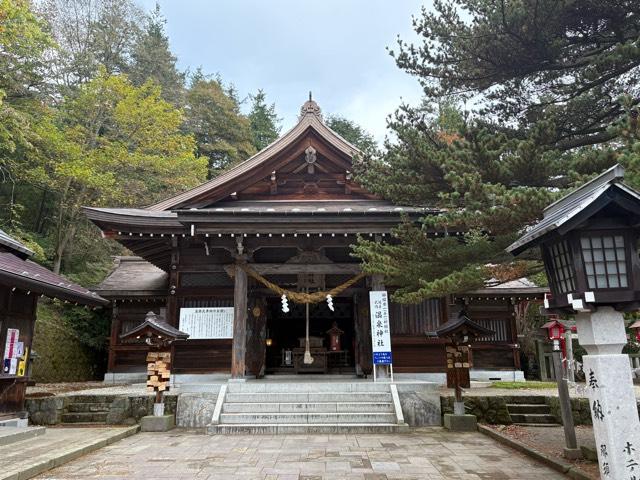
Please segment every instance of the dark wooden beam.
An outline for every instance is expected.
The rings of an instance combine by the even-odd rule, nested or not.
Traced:
[[[250,265],[251,268],[261,275],[286,274],[333,274],[356,275],[362,272],[360,264],[335,263],[329,264],[292,264],[282,263],[264,264],[255,263]]]
[[[231,378],[236,379],[243,379],[245,375],[246,363],[246,343],[247,321],[248,291],[248,281],[246,272],[236,263],[234,275],[235,284],[234,289],[234,315],[233,336],[232,351]]]

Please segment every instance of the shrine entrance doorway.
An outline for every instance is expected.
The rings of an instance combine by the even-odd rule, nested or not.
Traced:
[[[267,304],[266,374],[355,374],[354,347],[355,342],[354,323],[354,303],[351,298],[340,297],[333,299],[334,311],[330,310],[325,302],[309,304],[309,350],[313,359],[313,363],[304,363],[305,350],[306,308],[304,304],[289,303],[289,312],[284,313],[279,299],[270,299]],[[339,336],[339,345],[335,340],[335,335]]]

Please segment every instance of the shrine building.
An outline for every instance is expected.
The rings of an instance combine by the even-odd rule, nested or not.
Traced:
[[[115,268],[95,291],[112,302],[113,312],[107,377],[116,380],[144,378],[147,345],[122,342],[122,335],[144,322],[147,312],[153,311],[171,325],[191,335],[172,344],[172,374],[217,374],[234,378],[282,374],[316,374],[369,375],[372,370],[371,325],[369,315],[369,290],[385,290],[384,277],[362,275],[360,261],[352,256],[350,246],[361,236],[381,242],[393,241],[392,230],[404,217],[416,221],[427,215],[438,215],[438,210],[395,205],[363,189],[354,179],[352,162],[359,150],[324,124],[319,106],[311,99],[302,106],[298,123],[265,149],[204,184],[145,208],[85,208],[86,215],[108,237],[115,239],[136,256],[117,257]],[[389,308],[394,374],[443,382],[446,366],[444,340],[426,336],[464,307],[471,319],[495,333],[473,344],[471,379],[522,379],[514,307],[520,299],[540,298],[544,289],[488,289],[454,298],[430,299],[411,306],[391,302]],[[281,294],[287,291],[300,293],[333,292],[330,298],[306,305]],[[313,363],[303,362],[307,338]]]

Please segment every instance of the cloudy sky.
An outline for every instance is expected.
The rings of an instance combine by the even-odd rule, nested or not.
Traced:
[[[167,22],[167,30],[173,52],[178,56],[180,69],[202,67],[206,73],[219,73],[226,82],[233,82],[242,96],[264,88],[270,102],[275,102],[278,114],[283,120],[283,128],[287,129],[294,124],[300,107],[310,90],[324,112],[342,115],[357,122],[371,132],[380,142],[385,136],[386,116],[396,108],[402,99],[410,103],[417,103],[421,91],[417,81],[397,68],[385,48],[394,47],[398,34],[404,39],[415,39],[411,26],[411,15],[418,14],[424,1],[412,0],[185,0],[160,0],[160,5]],[[146,10],[154,8],[155,0],[137,0]]]

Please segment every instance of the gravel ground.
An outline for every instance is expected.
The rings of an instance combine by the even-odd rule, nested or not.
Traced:
[[[562,456],[562,452],[565,445],[563,426],[551,427],[531,427],[511,425],[512,426],[495,426],[487,425],[496,430],[532,447],[537,450],[558,458],[567,463],[571,463],[594,479],[600,479],[598,463],[586,460],[570,460],[566,459]],[[593,430],[591,426],[576,426],[576,435],[579,446],[585,446],[595,449],[595,444]]]

